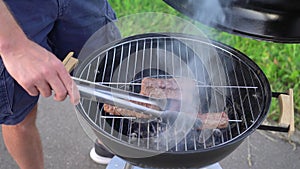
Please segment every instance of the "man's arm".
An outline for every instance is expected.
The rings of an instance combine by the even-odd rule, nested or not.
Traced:
[[[39,94],[45,97],[48,97],[52,95],[52,89],[55,93],[54,99],[60,101],[65,99],[67,95],[69,95],[72,103],[77,104],[80,96],[75,84],[59,59],[50,52],[40,46],[27,38],[27,37],[15,20],[2,0],[0,0],[0,27],[1,25],[0,34],[0,55],[7,70],[10,74],[30,95],[35,96]]]
[[[22,30],[18,25],[6,7],[3,1],[1,0],[0,1],[0,23],[1,27],[0,34],[0,51],[5,51],[12,47],[15,42],[13,40],[22,38],[26,38],[26,37]],[[15,39],[12,37],[16,37]],[[10,39],[9,41],[7,40]]]

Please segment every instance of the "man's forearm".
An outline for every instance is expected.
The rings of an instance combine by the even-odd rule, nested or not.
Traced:
[[[13,46],[13,45],[17,45],[16,43],[20,40],[26,38],[26,36],[20,27],[17,23],[12,15],[8,9],[5,4],[2,0],[0,0],[0,27],[1,25],[0,34],[0,55],[4,54],[5,53],[8,51],[10,51]]]

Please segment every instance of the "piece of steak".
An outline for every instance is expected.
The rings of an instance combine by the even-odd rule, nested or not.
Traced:
[[[199,129],[211,129],[222,128],[226,128],[228,126],[228,122],[229,120],[228,116],[226,112],[222,112],[218,113],[198,113],[198,115],[197,117],[201,120],[202,124],[202,127]]]
[[[176,78],[162,79],[146,77],[142,80],[141,85],[141,90],[139,94],[159,99],[170,98],[182,100],[184,101],[180,102],[175,104],[177,105],[173,105],[171,109],[174,111],[182,111],[181,106],[176,104],[186,104],[188,108],[191,103],[195,102],[196,98],[192,96],[196,93],[196,85],[194,80],[186,78]],[[202,125],[201,129],[205,129],[224,128],[228,126],[228,115],[224,112],[219,113],[198,113],[197,117],[201,119]],[[106,104],[104,104],[104,111],[112,115],[117,115],[134,117],[141,118],[150,118],[149,115],[129,110]],[[152,105],[139,102],[133,102],[135,103],[152,109],[159,110],[158,107]],[[188,110],[190,109],[186,109],[182,112],[192,112]]]

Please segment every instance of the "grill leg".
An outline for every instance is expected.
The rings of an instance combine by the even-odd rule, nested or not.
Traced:
[[[126,162],[124,169],[133,169],[133,166],[129,163]]]

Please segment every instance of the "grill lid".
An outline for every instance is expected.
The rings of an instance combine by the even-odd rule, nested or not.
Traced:
[[[188,1],[184,0],[163,0],[168,4],[175,9],[191,18],[209,26],[231,33],[257,39],[276,42],[287,43],[300,43],[300,1],[294,0],[246,0],[248,1],[240,0],[228,0],[224,1],[214,0],[203,0],[199,1],[191,0]]]

